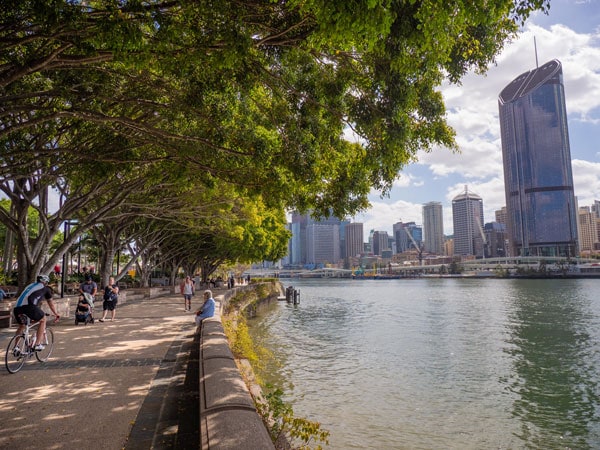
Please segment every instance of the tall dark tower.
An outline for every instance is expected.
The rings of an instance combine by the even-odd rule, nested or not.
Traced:
[[[540,67],[520,75],[502,90],[498,98],[502,146],[507,216],[507,227],[512,255],[533,256],[576,256],[578,252],[577,233],[577,211],[574,193],[564,89],[561,63],[556,59]]]

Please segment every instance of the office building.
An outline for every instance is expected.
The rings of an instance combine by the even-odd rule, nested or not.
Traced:
[[[397,253],[402,253],[412,249],[420,250],[422,248],[423,234],[423,230],[413,222],[403,223],[402,221],[393,224],[393,239],[395,240]]]
[[[364,251],[364,235],[363,237],[364,229],[362,223],[350,223],[345,226],[346,232],[345,244],[346,250],[346,257],[357,257],[361,255]]]
[[[511,255],[536,256],[576,256],[578,252],[577,231],[577,210],[574,193],[564,89],[561,62],[553,60],[533,70],[521,74],[503,89],[498,98],[503,160],[507,217],[506,221]]]
[[[506,225],[507,219],[507,211],[505,206],[503,206],[500,210],[496,210],[495,213],[495,221],[502,224]]]
[[[309,224],[306,229],[307,251],[307,264],[323,265],[328,264],[336,264],[340,262],[339,224],[325,224],[316,222]]]
[[[373,244],[372,251],[374,255],[382,256],[384,251],[390,251],[389,243],[389,239],[388,235],[386,231],[373,231]]]
[[[578,216],[579,221],[578,225],[579,235],[579,249],[581,253],[585,252],[589,254],[595,250],[598,239],[597,220],[594,212],[592,212],[590,207],[579,207]]]
[[[454,230],[454,254],[463,256],[467,256],[471,255],[480,258],[484,256],[483,207],[483,202],[482,198],[473,192],[469,192],[465,185],[465,192],[455,197],[452,201],[453,222]]]
[[[423,207],[423,222],[424,244],[424,250],[427,252],[438,255],[442,255],[444,251],[443,217],[442,203],[438,202],[428,202]]]
[[[484,225],[485,242],[484,245],[484,253],[486,258],[504,257],[507,256],[506,251],[506,229],[505,224],[497,222],[491,222]]]

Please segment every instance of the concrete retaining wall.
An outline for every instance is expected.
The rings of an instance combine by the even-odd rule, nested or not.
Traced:
[[[216,296],[217,304],[215,317],[204,320],[199,330],[200,336],[200,378],[199,382],[200,412],[200,437],[202,450],[264,450],[275,449],[268,432],[255,408],[252,397],[236,364],[221,322],[221,311],[231,297],[241,290],[254,289],[253,285],[235,288],[222,295]]]

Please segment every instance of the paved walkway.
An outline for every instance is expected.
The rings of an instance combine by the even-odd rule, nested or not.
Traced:
[[[131,301],[117,307],[117,321],[100,323],[101,303],[96,305],[95,324],[75,326],[73,317],[54,325],[55,349],[49,361],[42,364],[33,358],[16,374],[9,374],[4,367],[5,348],[15,329],[0,329],[0,425],[0,449],[137,449],[198,448],[198,344],[194,345],[195,324],[193,314],[184,311],[181,295]],[[192,309],[198,308],[201,296],[194,296]]]

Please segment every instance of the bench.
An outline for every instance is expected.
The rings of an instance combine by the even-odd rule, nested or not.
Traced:
[[[0,290],[1,288],[6,294],[6,298],[10,298],[16,296],[18,288],[15,286],[0,286]]]

